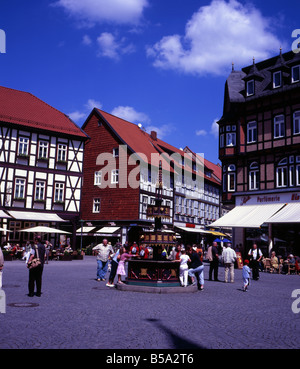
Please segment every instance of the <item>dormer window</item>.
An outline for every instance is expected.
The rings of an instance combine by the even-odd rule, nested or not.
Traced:
[[[281,71],[278,71],[273,73],[273,88],[277,88],[281,87],[282,83],[282,76]]]
[[[292,67],[292,83],[295,83],[300,81],[300,65],[299,65]]]
[[[251,81],[247,81],[246,86],[246,88],[247,96],[251,96],[254,95],[254,80],[249,80]]]

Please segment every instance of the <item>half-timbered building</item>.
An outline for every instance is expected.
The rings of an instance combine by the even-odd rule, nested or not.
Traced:
[[[152,227],[155,220],[147,215],[147,207],[155,202],[159,163],[162,163],[162,204],[170,208],[170,217],[163,219],[163,225],[166,232],[171,231],[174,225],[182,230],[198,229],[198,235],[205,225],[219,217],[219,195],[221,179],[209,178],[212,172],[218,173],[217,166],[208,168],[208,161],[203,162],[202,158],[198,158],[198,172],[196,156],[177,148],[159,139],[156,132],[147,133],[142,126],[131,123],[98,109],[93,109],[82,128],[91,138],[85,147],[84,182],[82,198],[82,219],[91,226],[105,227],[105,232],[115,232],[115,236],[121,241],[138,241],[139,233],[146,227]],[[204,170],[205,166],[205,189],[208,182],[214,186],[207,188],[207,192],[213,191],[215,200],[204,202]],[[208,204],[215,207],[208,208],[206,213],[202,203]]]
[[[23,243],[33,239],[33,234],[19,232],[25,228],[39,225],[59,227],[62,222],[72,234],[71,241],[75,248],[76,232],[76,225],[80,216],[81,187],[82,189],[84,146],[87,136],[69,117],[47,104],[30,93],[3,87],[0,87],[0,216],[3,228],[11,232],[4,232],[2,242],[9,240],[12,243]]]
[[[255,239],[266,245],[266,253],[277,245],[276,249],[293,250],[300,241],[299,225],[300,219],[300,66],[300,53],[292,51],[282,54],[281,49],[279,55],[259,63],[255,63],[238,71],[233,70],[228,78],[225,86],[224,109],[223,116],[219,122],[219,157],[222,162],[223,202],[234,209],[215,223],[215,226],[229,226],[235,228],[235,243],[243,245],[246,250]]]

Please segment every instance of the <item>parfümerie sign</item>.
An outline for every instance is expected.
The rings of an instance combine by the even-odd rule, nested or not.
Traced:
[[[287,192],[289,193],[263,194],[253,195],[237,196],[236,199],[236,205],[238,206],[249,205],[255,205],[283,203],[300,203],[300,192]]]

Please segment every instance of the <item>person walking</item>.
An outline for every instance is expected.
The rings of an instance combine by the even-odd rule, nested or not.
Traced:
[[[105,276],[107,272],[108,268],[108,262],[110,254],[114,254],[114,251],[111,245],[108,245],[108,243],[107,239],[103,239],[103,242],[97,245],[91,250],[96,251],[97,251],[97,281],[105,281]]]
[[[256,243],[254,243],[252,249],[251,248],[248,254],[248,255],[250,258],[250,266],[252,269],[252,276],[253,280],[258,280],[259,278],[259,264],[262,259],[263,255],[260,249],[258,248]]]
[[[250,277],[251,271],[249,267],[249,260],[244,260],[244,265],[242,269],[243,285],[243,291],[246,292],[248,287],[250,284]]]
[[[228,276],[230,270],[230,282],[233,283],[234,281],[234,264],[236,260],[237,256],[235,251],[231,248],[231,243],[226,243],[224,248],[223,249],[222,257],[225,268],[225,283],[228,283]]]
[[[36,237],[34,242],[34,246],[32,250],[31,249],[31,254],[29,258],[27,266],[29,267],[32,260],[36,258],[37,258],[41,261],[40,265],[36,266],[35,268],[29,269],[28,295],[29,297],[33,297],[34,296],[34,292],[35,286],[36,284],[36,296],[40,297],[41,295],[42,281],[42,277],[44,265],[45,257],[45,245],[41,243],[41,239],[40,237]]]
[[[217,242],[214,241],[210,247],[208,249],[208,255],[210,263],[209,274],[209,281],[212,281],[212,276],[214,273],[214,281],[219,281],[218,276],[219,258],[218,247]]]
[[[4,258],[3,253],[1,247],[0,248],[0,289],[2,289],[2,276],[4,265]]]
[[[109,282],[105,285],[108,287],[114,287],[114,281],[116,274],[119,262],[120,254],[120,249],[118,249],[115,254],[111,256],[111,269],[109,278]]]
[[[197,281],[197,277],[199,278],[199,282],[200,288],[198,289],[203,290],[204,288],[204,266],[201,259],[201,254],[195,250],[193,249],[195,248],[190,248],[188,251],[189,256],[191,261],[190,265],[190,269],[188,269],[188,276],[190,276],[192,280],[192,285],[196,285]]]

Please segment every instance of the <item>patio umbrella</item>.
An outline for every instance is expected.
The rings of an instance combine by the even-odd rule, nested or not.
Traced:
[[[218,238],[217,238],[212,242],[223,242]]]
[[[232,242],[228,239],[226,238],[221,241],[227,243],[228,243]]]
[[[42,226],[38,226],[34,227],[21,230],[21,232],[36,233],[49,233],[66,234],[70,234],[72,233],[68,232],[54,228]]]
[[[1,228],[0,227],[0,232],[6,232],[4,231],[9,232],[13,232],[7,229]]]

